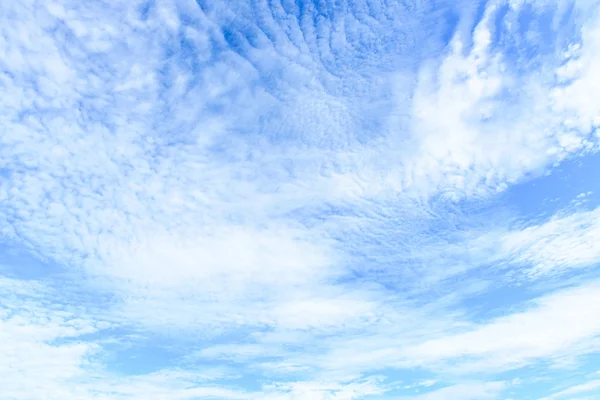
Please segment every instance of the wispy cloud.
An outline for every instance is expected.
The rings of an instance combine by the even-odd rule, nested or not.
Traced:
[[[600,261],[600,249],[597,244],[600,239],[600,208],[585,212],[579,212],[564,216],[556,216],[545,223],[510,232],[502,238],[502,248],[506,253],[515,255],[516,261],[531,266],[530,275],[537,276],[543,274],[556,274],[572,268],[578,268],[594,266]]]
[[[487,383],[469,383],[454,385],[433,391],[426,394],[410,397],[411,399],[426,400],[438,400],[451,398],[464,400],[477,399],[493,399],[498,397],[506,387],[506,384],[502,382],[489,382]]]
[[[573,386],[555,393],[549,396],[544,398],[545,399],[572,398],[571,396],[575,395],[588,394],[592,394],[600,389],[600,380],[593,380],[585,383]]]

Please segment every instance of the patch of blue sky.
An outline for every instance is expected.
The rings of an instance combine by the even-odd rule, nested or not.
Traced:
[[[600,156],[594,152],[566,160],[548,171],[542,176],[538,176],[509,188],[503,196],[504,201],[517,215],[521,219],[530,223],[540,222],[549,218],[559,212],[594,210],[599,204],[600,183],[596,177],[596,173],[600,168]]]
[[[133,332],[128,333],[131,337],[130,341],[125,343],[121,340],[114,343],[105,345],[107,351],[101,360],[111,372],[128,376],[143,375],[174,367],[181,363],[181,359],[189,354],[186,349],[179,346],[174,347],[171,341],[154,337],[152,338],[141,337]],[[127,337],[127,331],[108,333],[106,334],[115,339],[120,338]]]
[[[30,250],[24,249],[20,246],[16,246],[14,243],[4,242],[0,247],[0,268],[3,270],[2,275],[19,279],[26,280],[31,279],[38,280],[63,274],[64,271],[61,265],[45,262],[30,254]]]

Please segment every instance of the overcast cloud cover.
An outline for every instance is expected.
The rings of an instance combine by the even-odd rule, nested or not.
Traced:
[[[406,0],[233,0],[3,0],[0,4],[0,394],[2,400],[383,399],[428,400],[600,399],[600,2],[585,0]]]

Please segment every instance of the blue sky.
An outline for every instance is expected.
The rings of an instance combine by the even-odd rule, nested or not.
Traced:
[[[292,399],[313,400],[396,399],[413,400],[579,400],[600,398],[600,5],[597,1],[527,0],[491,1],[244,1],[176,0],[134,1],[8,0],[0,3],[0,397],[5,400],[99,400]]]

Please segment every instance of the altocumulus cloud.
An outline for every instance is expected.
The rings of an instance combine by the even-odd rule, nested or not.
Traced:
[[[0,5],[0,389],[2,399],[385,399],[568,399],[574,396],[597,396],[600,343],[600,204],[598,193],[600,121],[600,3],[593,1],[245,1],[168,0],[146,1],[8,1]]]

